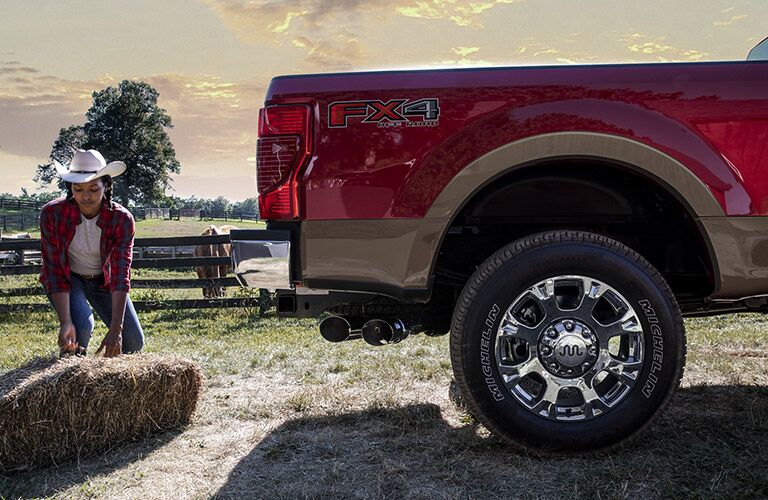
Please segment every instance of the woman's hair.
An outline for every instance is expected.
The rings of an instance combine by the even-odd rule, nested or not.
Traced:
[[[112,200],[113,188],[113,181],[112,177],[108,175],[105,175],[99,178],[102,182],[104,189],[104,195],[108,204],[111,204]],[[67,191],[66,200],[73,200],[72,183],[70,182],[65,182],[66,187]]]

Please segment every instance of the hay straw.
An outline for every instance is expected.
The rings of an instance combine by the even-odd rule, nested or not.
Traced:
[[[200,392],[202,377],[199,367],[190,361],[173,357],[141,354],[108,359],[74,357],[58,360],[54,358],[37,358],[23,366],[0,376],[0,471],[4,472],[54,464],[108,450],[121,442],[142,438],[163,430],[174,428],[190,423]]]

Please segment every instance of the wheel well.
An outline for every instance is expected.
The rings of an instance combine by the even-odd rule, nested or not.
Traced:
[[[444,302],[456,296],[478,265],[499,248],[521,237],[539,232],[560,229],[582,230],[603,235],[621,242],[641,254],[663,275],[679,301],[697,302],[710,295],[716,287],[716,275],[708,243],[686,204],[657,181],[634,171],[630,167],[591,160],[575,160],[535,164],[498,178],[475,194],[456,215],[442,241],[435,264],[433,300]]]

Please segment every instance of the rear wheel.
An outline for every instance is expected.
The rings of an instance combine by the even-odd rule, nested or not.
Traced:
[[[609,447],[638,433],[663,408],[680,383],[685,351],[684,329],[678,305],[664,279],[645,259],[616,241],[590,233],[563,231],[536,235],[516,241],[497,252],[483,263],[465,286],[455,309],[451,334],[451,356],[456,379],[470,412],[491,430],[522,448],[546,452],[585,451]]]

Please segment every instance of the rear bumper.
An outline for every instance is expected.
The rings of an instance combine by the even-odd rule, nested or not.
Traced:
[[[231,253],[234,273],[242,286],[274,290],[288,290],[294,288],[291,277],[291,239],[290,232],[286,230],[239,229],[230,231]]]

